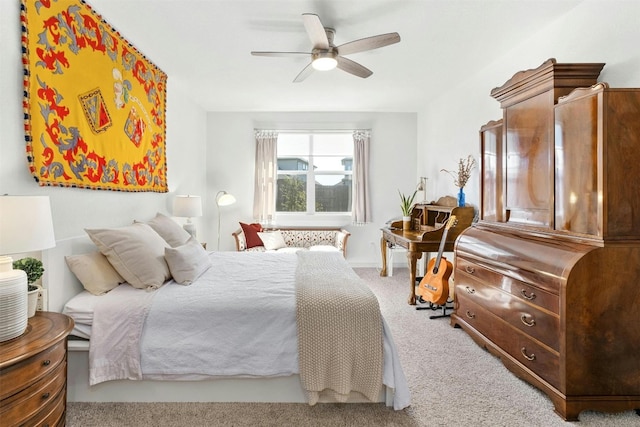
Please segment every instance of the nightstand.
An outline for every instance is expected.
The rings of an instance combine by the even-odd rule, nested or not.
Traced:
[[[65,422],[66,408],[67,345],[66,338],[73,328],[73,320],[65,314],[41,311],[29,319],[27,329],[21,336],[0,343],[0,417],[4,426],[31,425],[64,426]]]

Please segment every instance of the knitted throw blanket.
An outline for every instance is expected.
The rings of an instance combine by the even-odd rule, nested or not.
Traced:
[[[339,253],[299,251],[296,273],[296,292],[299,362],[302,387],[306,392],[309,404],[313,405],[324,397],[341,402],[346,401],[351,393],[356,392],[371,401],[377,400],[382,386],[383,358],[383,324],[377,298]]]

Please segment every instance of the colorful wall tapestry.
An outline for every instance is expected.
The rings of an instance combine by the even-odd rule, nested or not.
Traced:
[[[25,133],[30,171],[40,185],[60,186],[121,191],[142,191],[167,192],[165,128],[166,74],[140,53],[85,2],[81,0],[22,0],[21,16],[23,37]]]

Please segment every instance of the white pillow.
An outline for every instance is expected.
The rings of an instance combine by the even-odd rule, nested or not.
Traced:
[[[307,248],[299,247],[284,247],[286,248],[281,248],[276,251],[279,253],[295,253],[299,251],[305,251],[309,250]]]
[[[272,232],[259,232],[257,233],[260,238],[261,239],[266,250],[275,250],[287,247],[282,234],[280,231],[274,231]]]
[[[311,251],[328,252],[339,252],[339,250],[337,247],[330,245],[314,245],[316,246],[312,246],[308,249]]]
[[[199,242],[192,237],[184,245],[174,248],[165,247],[165,258],[173,278],[176,282],[185,285],[189,285],[213,265],[208,254]]]
[[[113,289],[126,280],[112,267],[107,258],[101,253],[96,251],[84,254],[65,256],[65,260],[69,268],[82,284],[87,291],[94,295],[101,295]]]
[[[155,231],[172,247],[176,247],[185,244],[191,236],[187,231],[172,219],[158,212],[156,217],[146,223]],[[140,222],[139,220],[134,222]]]
[[[169,269],[164,257],[164,248],[169,246],[167,242],[146,223],[135,223],[124,227],[108,229],[84,229],[91,239],[113,267],[131,286],[142,289],[159,288],[171,277]]]

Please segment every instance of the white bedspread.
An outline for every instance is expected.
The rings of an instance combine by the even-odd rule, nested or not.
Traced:
[[[90,345],[90,384],[119,379],[163,379],[188,380],[227,376],[284,376],[298,373],[295,281],[296,255],[287,253],[213,252],[210,256],[214,266],[189,287],[171,281],[155,292],[147,292],[122,285],[100,298],[105,302],[95,307]],[[384,326],[384,362],[383,383],[394,390],[394,409],[402,409],[410,404],[410,393],[398,359],[396,349],[385,321]]]

